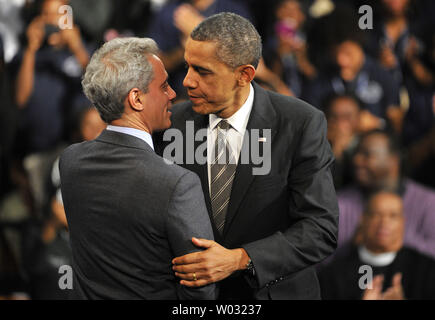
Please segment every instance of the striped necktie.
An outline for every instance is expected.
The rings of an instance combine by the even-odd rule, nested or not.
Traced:
[[[222,235],[224,226],[229,203],[230,199],[231,191],[236,169],[236,161],[226,138],[227,132],[231,125],[225,120],[221,120],[217,126],[217,136],[213,156],[213,160],[211,163],[211,184],[210,195],[213,215],[215,226]]]

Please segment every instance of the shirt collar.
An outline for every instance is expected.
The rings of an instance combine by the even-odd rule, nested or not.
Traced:
[[[129,127],[125,127],[110,125],[108,125],[106,129],[110,131],[114,131],[130,135],[138,138],[146,142],[154,151],[154,147],[152,137],[148,132],[141,130]]]
[[[397,254],[397,252],[386,252],[388,253],[375,254],[371,252],[364,246],[360,246],[358,250],[359,257],[362,262],[366,263],[375,267],[383,267],[391,264],[394,260]]]
[[[250,113],[251,112],[254,100],[254,89],[251,83],[250,85],[250,91],[247,99],[240,109],[230,117],[226,119],[231,126],[237,131],[243,135],[246,128]],[[214,114],[209,114],[209,126],[212,131],[222,119]]]

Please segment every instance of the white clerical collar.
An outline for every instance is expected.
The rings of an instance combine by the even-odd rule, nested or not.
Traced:
[[[134,128],[117,126],[112,125],[108,125],[106,129],[112,131],[114,131],[134,136],[146,142],[154,151],[154,147],[152,137],[148,132]]]
[[[365,263],[375,267],[382,267],[390,265],[394,260],[397,254],[397,252],[390,252],[378,254],[371,253],[365,246],[361,246],[358,248],[358,252],[360,260]]]
[[[230,117],[226,119],[231,126],[237,131],[243,135],[246,129],[246,128],[252,108],[254,100],[254,89],[251,83],[250,88],[249,94],[247,99],[240,109],[236,112]],[[210,129],[213,130],[222,119],[214,114],[209,114],[209,121]]]

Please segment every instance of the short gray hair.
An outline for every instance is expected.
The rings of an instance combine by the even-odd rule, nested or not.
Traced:
[[[107,123],[120,118],[124,111],[124,101],[131,89],[137,88],[145,92],[148,92],[148,86],[154,75],[152,66],[148,60],[148,55],[153,54],[158,54],[158,47],[154,40],[147,38],[139,38],[131,37],[129,38],[117,38],[106,43],[94,53],[87,67],[82,81],[82,85],[84,93],[97,109],[102,119]]]
[[[196,41],[212,41],[217,43],[217,47],[216,54],[218,59],[233,69],[245,64],[252,64],[256,69],[262,54],[262,47],[261,38],[254,26],[246,19],[234,13],[224,12],[209,17],[201,22],[191,33],[191,38]]]

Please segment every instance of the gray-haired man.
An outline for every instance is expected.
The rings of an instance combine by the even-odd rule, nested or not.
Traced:
[[[71,238],[73,256],[74,290],[76,298],[95,299],[212,299],[216,296],[214,284],[195,289],[179,285],[171,268],[171,260],[176,256],[198,251],[191,242],[192,237],[213,237],[198,176],[176,165],[168,165],[153,150],[152,133],[170,127],[171,101],[177,96],[167,82],[167,74],[161,61],[156,55],[157,47],[152,39],[127,38],[113,40],[107,43],[94,54],[86,70],[82,83],[85,94],[97,108],[102,118],[109,126],[96,140],[70,146],[63,154],[60,161],[62,192]]]

